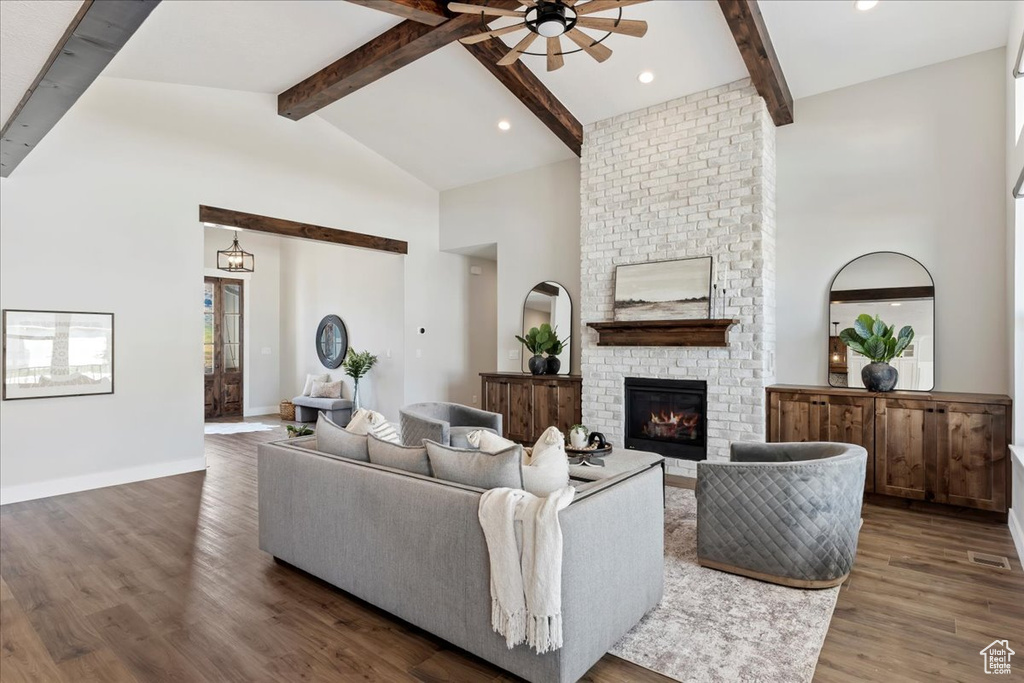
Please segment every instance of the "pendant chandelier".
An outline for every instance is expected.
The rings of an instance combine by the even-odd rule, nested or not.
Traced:
[[[254,254],[245,251],[240,247],[236,231],[230,248],[223,250],[218,250],[217,255],[217,269],[229,272],[254,272]]]

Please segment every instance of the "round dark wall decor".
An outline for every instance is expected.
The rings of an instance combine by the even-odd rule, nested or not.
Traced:
[[[324,317],[319,324],[316,334],[315,342],[317,354],[322,365],[329,369],[336,369],[341,365],[348,351],[348,344],[347,331],[344,323],[340,317],[332,314]]]

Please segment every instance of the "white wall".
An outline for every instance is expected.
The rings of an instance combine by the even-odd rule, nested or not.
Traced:
[[[239,279],[243,280],[244,304],[243,386],[243,411],[246,416],[276,413],[279,409],[279,402],[292,394],[282,394],[280,381],[281,347],[280,291],[281,281],[279,249],[281,238],[252,232],[239,232],[239,239],[243,249],[254,253],[256,266],[253,273],[229,273],[217,270],[216,252],[230,246],[234,233],[220,228],[204,228],[204,275]]]
[[[463,286],[462,258],[438,252],[438,193],[314,116],[297,123],[277,116],[274,96],[101,77],[11,176],[0,181],[0,306],[14,308],[113,311],[116,315],[116,395],[2,403],[0,407],[0,498],[5,502],[201,468],[203,463],[200,295],[204,266],[203,230],[198,221],[197,205],[208,204],[409,240],[410,255],[392,257],[404,265],[405,309],[431,321],[433,330],[463,329],[463,308],[438,305]],[[464,375],[464,340],[436,333],[414,338],[409,329],[420,320],[405,321],[403,392],[406,400],[446,397],[455,379]],[[377,289],[373,281],[353,278],[337,297],[372,297]]]
[[[901,251],[919,260],[930,270],[936,285],[936,390],[1007,393],[1010,389],[1007,341],[1005,166],[1005,52],[998,49],[799,100],[794,124],[777,129],[778,382],[806,384],[826,384],[827,291],[830,279],[848,261],[864,253],[881,250]]]
[[[580,203],[579,160],[570,160],[441,193],[441,249],[451,250],[496,243],[498,251],[497,314],[497,367],[499,371],[522,372],[520,357],[510,358],[509,351],[520,352],[522,346],[514,337],[521,332],[523,301],[532,288],[540,282],[554,281],[563,285],[573,298],[572,372],[578,375],[580,364],[579,342],[580,338],[580,258],[579,253]]]
[[[295,239],[281,239],[281,389],[287,397],[293,397],[301,392],[307,373],[329,373],[334,380],[344,380],[343,396],[352,398],[353,383],[341,368],[328,370],[323,367],[316,352],[315,334],[322,317],[331,314],[339,315],[346,325],[349,347],[359,352],[369,351],[378,357],[378,363],[360,383],[361,405],[381,412],[397,422],[404,399],[405,354],[403,258],[395,255]]]
[[[466,366],[469,371],[454,389],[452,400],[468,405],[482,406],[480,372],[493,372],[496,366],[497,342],[497,263],[492,260],[474,258],[466,260],[464,271],[466,275],[466,291],[465,298],[467,323],[463,332],[467,349]],[[471,267],[480,268],[480,275],[474,275],[469,272]]]

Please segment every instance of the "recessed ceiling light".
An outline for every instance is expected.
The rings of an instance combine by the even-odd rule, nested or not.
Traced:
[[[637,78],[640,83],[645,84],[652,83],[655,77],[652,71],[644,71],[639,74]]]
[[[901,306],[901,303],[897,302],[893,302],[893,303],[889,304],[894,307],[898,307]]]
[[[879,0],[855,0],[854,5],[857,10],[863,11],[867,11],[874,8],[878,5]]]
[[[500,130],[505,131],[510,130],[511,126],[510,122],[507,120],[500,120],[497,125]]]

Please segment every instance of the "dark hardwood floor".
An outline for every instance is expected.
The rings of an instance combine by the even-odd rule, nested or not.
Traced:
[[[283,436],[281,430],[207,437],[208,471],[0,507],[0,681],[21,681],[511,681],[513,677],[297,570],[277,563],[256,548],[255,444]],[[856,568],[842,591],[815,677],[815,681],[976,680],[983,678],[979,650],[996,638],[1009,638],[1019,652],[1024,644],[1024,576],[1005,527],[868,506]],[[588,673],[586,680],[616,683],[670,680],[608,655]],[[1012,570],[986,569],[967,563],[968,549],[1010,557]]]

